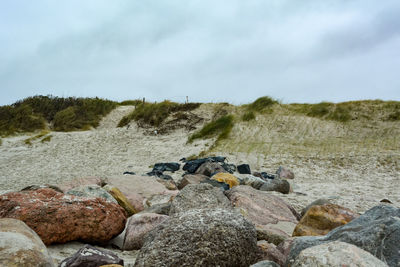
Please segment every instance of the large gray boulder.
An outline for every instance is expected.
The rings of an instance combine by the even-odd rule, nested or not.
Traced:
[[[209,184],[193,184],[187,186],[181,190],[171,203],[170,215],[192,209],[211,208],[217,208],[217,207],[229,209],[232,208],[230,202],[220,189],[216,188]]]
[[[249,266],[257,261],[257,248],[256,231],[253,225],[236,212],[219,208],[213,209],[193,209],[188,211],[175,214],[152,230],[148,234],[136,260],[135,266]]]
[[[274,191],[279,192],[283,194],[289,194],[290,190],[290,184],[287,180],[276,178],[274,179],[266,179],[264,184],[259,188],[259,190],[264,191]]]
[[[387,265],[383,262],[368,252],[357,247],[351,244],[346,243],[338,241],[331,242],[308,248],[304,250],[299,254],[294,263],[291,267],[313,266],[324,267],[340,267],[344,266],[365,267],[386,267]]]
[[[0,266],[21,266],[34,267],[38,266],[49,267],[55,266],[48,252],[46,247],[38,235],[22,221],[16,219],[4,218],[0,220]]]
[[[379,205],[367,211],[363,215],[344,225],[333,230],[326,235],[321,237],[301,237],[295,239],[291,248],[286,265],[291,266],[294,262],[297,256],[305,249],[325,243],[333,241],[340,241],[352,244],[362,249],[367,251],[390,266],[400,266],[400,252],[399,248],[400,240],[400,209],[386,205]]]

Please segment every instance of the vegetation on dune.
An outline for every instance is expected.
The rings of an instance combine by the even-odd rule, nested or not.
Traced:
[[[278,101],[277,101],[272,98],[268,96],[263,96],[254,101],[254,102],[247,105],[246,104],[246,108],[248,111],[261,112],[275,104],[278,104]]]
[[[234,125],[234,116],[232,115],[226,115],[222,117],[207,124],[200,130],[196,132],[192,135],[190,136],[188,141],[191,142],[196,139],[204,138],[208,138],[214,136],[218,134],[217,141],[217,142],[221,140],[226,139],[229,135]]]
[[[28,138],[24,140],[24,143],[28,145],[32,145],[32,141],[39,139],[45,136],[49,133],[51,132],[47,130],[42,130],[40,133],[32,137]]]
[[[248,111],[250,112],[245,112],[247,113],[243,114],[242,119],[242,121],[247,121],[254,120],[256,117],[253,111]]]
[[[120,106],[125,106],[129,105],[136,106],[143,103],[143,100],[126,100],[119,103]]]
[[[135,110],[126,116],[122,118],[117,127],[122,127],[127,125],[133,120],[150,126],[157,127],[161,125],[162,123],[170,114],[193,110],[199,107],[201,103],[187,103],[183,104],[172,102],[167,100],[159,103],[142,103],[136,106]]]
[[[72,97],[66,98],[62,98],[50,96],[32,96],[10,105],[0,107],[0,135],[4,136],[20,132],[32,132],[37,130],[46,129],[47,125],[51,128],[57,131],[67,131],[87,129],[91,127],[97,127],[101,118],[117,106],[116,102],[111,101],[98,98],[78,98]]]

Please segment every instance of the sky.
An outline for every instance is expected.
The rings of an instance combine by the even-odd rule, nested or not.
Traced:
[[[188,95],[189,101],[212,102],[249,103],[261,96],[271,96],[285,103],[315,103],[323,101],[337,102],[364,99],[400,100],[400,0],[377,1],[373,0],[205,0],[129,0],[58,0],[0,0],[0,105],[7,105],[29,96],[49,94],[62,97],[100,97],[119,101],[144,97],[150,101],[160,101],[166,99],[183,102]]]

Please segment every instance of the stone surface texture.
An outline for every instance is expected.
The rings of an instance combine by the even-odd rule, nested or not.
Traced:
[[[117,200],[109,193],[103,188],[98,185],[81,185],[83,186],[76,187],[69,190],[64,194],[79,196],[80,197],[86,197],[90,198],[91,197],[95,198],[98,197],[103,198],[110,202],[118,204]]]
[[[94,247],[90,245],[86,245],[80,249],[72,256],[62,261],[59,266],[62,267],[96,267],[104,265],[113,264],[124,265],[124,261],[115,254],[105,249],[101,249]]]
[[[16,219],[6,218],[2,218],[0,221],[0,266],[16,266],[37,267],[35,266],[51,267],[55,266],[48,252],[46,247],[38,235],[22,221]]]
[[[138,255],[135,266],[246,266],[246,267],[256,262],[258,257],[257,249],[256,232],[254,226],[238,213],[231,210],[217,208],[213,209],[193,209],[185,212],[177,213],[151,231],[147,236],[144,244]]]
[[[169,216],[152,213],[140,213],[133,216],[129,218],[126,229],[124,241],[123,250],[137,250],[142,247],[144,242],[144,238],[146,234],[157,226],[164,221],[168,219]]]
[[[360,216],[349,209],[333,204],[326,204],[324,205],[316,205],[311,207],[302,218],[294,230],[293,236],[313,236],[324,235],[337,227],[344,225],[356,218]]]
[[[226,171],[219,163],[213,162],[205,162],[196,170],[195,174],[201,174],[210,177],[215,174],[218,173],[222,172],[226,172]]]
[[[231,188],[235,186],[238,186],[240,183],[238,179],[233,175],[229,173],[217,173],[210,178],[213,180],[217,180],[215,181],[223,182],[229,185],[230,189]]]
[[[267,260],[272,261],[276,263],[280,266],[284,264],[286,259],[284,255],[277,249],[275,245],[267,242],[268,241],[262,240],[264,241],[258,241],[257,244],[260,250],[260,258],[263,260]]]
[[[46,245],[53,243],[64,243],[73,240],[82,240],[88,242],[106,242],[123,231],[126,221],[126,212],[119,205],[112,203],[100,198],[86,198],[69,195],[65,195],[51,189],[46,188],[33,191],[28,191],[9,193],[0,196],[0,218],[15,218],[23,221],[38,234]]]
[[[395,207],[383,204],[372,208],[356,219],[342,226],[336,228],[324,236],[304,237],[299,237],[295,239],[291,247],[288,259],[286,264],[290,265],[296,258],[301,251],[307,248],[329,242],[334,241],[340,241],[355,245],[362,249],[367,251],[390,266],[400,266],[400,252],[399,248],[400,240],[400,209]]]
[[[126,197],[117,187],[109,185],[105,185],[103,188],[109,193],[128,214],[128,216],[132,216],[134,214],[138,212],[132,204],[130,203]]]
[[[209,179],[209,177],[201,174],[188,174],[184,175],[180,181],[179,181],[177,186],[179,190],[181,190],[186,186],[189,184],[198,184],[206,179]]]
[[[279,192],[283,194],[289,194],[291,190],[290,184],[287,180],[276,178],[274,179],[266,179],[264,184],[259,188],[259,190],[264,191],[274,191]]]
[[[294,267],[310,266],[327,267],[344,267],[342,266],[351,267],[387,267],[387,264],[386,264],[368,252],[350,244],[338,241],[331,242],[308,248],[302,251],[291,266]]]
[[[217,208],[217,207],[230,209],[232,207],[230,202],[220,189],[214,187],[208,184],[197,184],[195,185],[188,185],[183,189],[180,192],[172,201],[170,211],[170,215],[192,209],[209,208]]]

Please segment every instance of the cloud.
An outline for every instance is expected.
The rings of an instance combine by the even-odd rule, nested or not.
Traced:
[[[396,0],[390,0],[380,3],[370,0],[335,1],[331,0],[324,1],[308,0],[301,3],[293,0],[277,1],[213,1],[209,0],[184,2],[176,0],[166,1],[149,0],[124,2],[94,1],[85,2],[69,1],[58,6],[47,1],[37,1],[34,6],[21,7],[9,6],[8,11],[18,12],[20,16],[4,18],[6,27],[0,27],[0,33],[5,33],[0,40],[0,50],[11,51],[0,56],[0,83],[2,104],[7,104],[20,98],[35,94],[45,94],[106,97],[116,99],[144,97],[155,100],[171,99],[183,101],[187,95],[194,101],[227,101],[237,103],[249,102],[262,95],[269,95],[290,102],[316,102],[324,100],[339,101],[364,98],[400,99],[396,71],[400,65],[395,59],[398,53],[400,21],[398,17],[400,5]],[[23,10],[29,14],[26,19],[20,14]],[[29,44],[23,44],[22,40],[29,40]],[[378,85],[385,85],[377,91]]]

